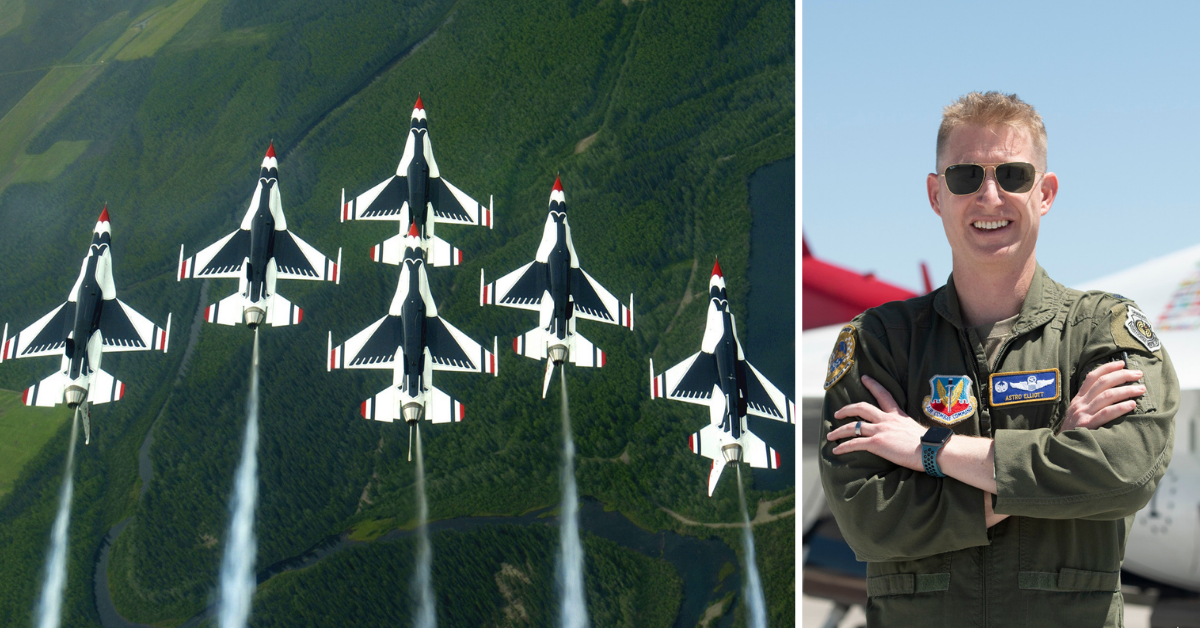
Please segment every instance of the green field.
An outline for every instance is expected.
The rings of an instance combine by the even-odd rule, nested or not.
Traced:
[[[71,418],[72,411],[65,407],[45,408],[25,406],[21,399],[21,393],[0,389],[0,434],[4,434],[0,441],[0,498],[12,491],[14,483],[27,462],[36,455]]]

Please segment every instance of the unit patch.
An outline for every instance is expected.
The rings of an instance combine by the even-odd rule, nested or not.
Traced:
[[[992,374],[989,379],[990,403],[992,407],[1026,403],[1054,401],[1060,397],[1060,374],[1057,368],[1042,370]]]
[[[973,415],[978,405],[977,399],[971,395],[971,379],[967,376],[956,376],[936,375],[930,379],[931,395],[925,398],[922,407],[926,416],[943,425],[953,425]]]
[[[1162,346],[1147,316],[1136,307],[1130,304],[1127,307],[1127,314],[1124,327],[1132,337],[1144,346],[1150,352],[1158,351]]]
[[[850,368],[853,363],[853,359],[856,343],[854,326],[847,325],[840,330],[832,353],[829,359],[827,374],[824,384],[824,389],[827,390],[837,382]]]

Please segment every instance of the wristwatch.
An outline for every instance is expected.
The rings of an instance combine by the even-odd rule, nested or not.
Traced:
[[[921,438],[922,460],[925,472],[932,477],[945,477],[938,466],[936,459],[938,453],[953,434],[951,429],[941,426],[933,426]]]

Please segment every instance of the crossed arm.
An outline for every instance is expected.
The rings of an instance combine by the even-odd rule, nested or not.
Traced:
[[[856,422],[849,422],[830,431],[827,435],[829,441],[845,440],[832,449],[832,454],[839,455],[857,451],[870,452],[895,464],[920,472],[925,471],[921,459],[921,436],[928,430],[903,412],[889,392],[873,378],[863,374],[862,382],[875,399],[877,406],[864,402],[852,403],[834,412],[834,418],[840,420],[855,418],[861,419],[860,436],[855,436]],[[1125,369],[1123,360],[1102,364],[1087,375],[1069,406],[1061,431],[1076,429],[1096,429],[1134,410],[1137,398],[1146,392],[1145,386],[1139,384],[1123,386],[1141,379],[1142,371]],[[985,492],[984,499],[985,521],[988,528],[1008,517],[992,512],[992,496],[998,491],[995,474],[994,442],[988,438],[954,435],[943,447],[938,456],[938,465],[944,474]]]

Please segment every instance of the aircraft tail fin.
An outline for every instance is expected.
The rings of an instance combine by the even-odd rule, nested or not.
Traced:
[[[240,293],[235,293],[209,306],[205,309],[205,320],[210,323],[231,326],[239,324],[243,321],[244,299]]]
[[[436,424],[455,422],[461,422],[465,416],[465,406],[460,402],[452,398],[436,387],[430,387],[430,401],[425,418]]]
[[[66,375],[59,372],[55,372],[38,383],[26,389],[22,396],[23,403],[28,406],[52,407],[64,401],[63,397],[65,388],[69,381]]]
[[[124,383],[115,379],[110,373],[98,368],[91,377],[87,402],[94,404],[106,403],[119,400],[123,397],[125,390]]]
[[[360,413],[365,419],[386,422],[392,422],[401,418],[400,409],[398,401],[399,391],[393,386],[389,386],[373,397],[363,401],[360,407]]]
[[[573,333],[573,347],[570,357],[571,362],[577,366],[586,367],[594,367],[599,368],[604,366],[606,362],[606,357],[605,353],[588,340],[578,333]]]
[[[513,342],[513,348],[515,353],[534,359],[546,359],[546,342],[544,330],[539,327],[535,328],[515,338]]]
[[[272,302],[270,306],[269,319],[270,324],[275,327],[286,326],[300,323],[303,318],[303,309],[293,304],[281,295],[277,293],[272,296]]]

